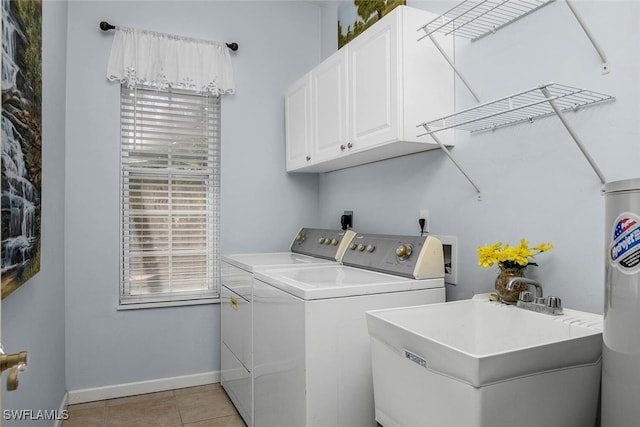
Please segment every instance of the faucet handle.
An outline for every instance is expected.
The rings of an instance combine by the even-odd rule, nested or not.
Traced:
[[[549,296],[546,300],[546,305],[551,308],[560,308],[562,307],[561,300],[559,297],[553,296]]]
[[[521,291],[519,294],[519,300],[523,302],[532,302],[534,298],[532,292],[528,291]]]

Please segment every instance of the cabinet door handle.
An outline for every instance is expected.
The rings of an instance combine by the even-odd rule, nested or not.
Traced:
[[[348,143],[347,146],[350,150],[353,146],[353,144],[352,143]]]
[[[343,151],[344,151],[346,147],[344,146],[346,145],[342,144],[340,146],[340,150]]]
[[[238,308],[238,304],[236,298],[232,297],[230,299],[230,307],[231,305],[232,309],[237,310]]]
[[[312,160],[311,159],[311,158],[308,154],[306,157],[307,162],[308,161]]]

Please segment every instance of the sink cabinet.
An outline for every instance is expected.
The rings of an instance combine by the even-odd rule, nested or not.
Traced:
[[[564,315],[556,316],[528,311],[515,306],[489,301],[487,293],[471,300],[366,311],[370,342],[376,421],[385,426],[420,426],[428,419],[431,426],[491,427],[500,426],[539,427],[594,426],[597,414],[602,354],[602,316],[565,308]]]
[[[285,95],[287,170],[299,172],[325,172],[422,151],[439,148],[436,143],[424,138],[418,139],[416,126],[427,113],[444,115],[453,111],[453,72],[434,46],[418,42],[416,31],[425,21],[436,16],[423,10],[401,6],[392,11],[289,87]],[[452,133],[444,133],[439,137],[446,145],[452,145]],[[452,53],[451,38],[439,40],[444,49]]]

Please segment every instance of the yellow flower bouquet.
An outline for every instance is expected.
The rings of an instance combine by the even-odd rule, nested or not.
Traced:
[[[523,238],[518,246],[511,246],[507,244],[504,245],[500,242],[490,245],[480,247],[477,249],[479,266],[486,269],[494,265],[499,265],[504,268],[518,268],[522,269],[530,265],[538,266],[538,264],[532,261],[537,254],[553,249],[553,245],[549,243],[542,243],[532,248],[529,247],[529,242]]]
[[[495,284],[496,293],[500,301],[507,303],[516,303],[519,293],[527,289],[527,285],[523,283],[516,283],[511,289],[507,289],[507,285],[510,280],[515,277],[523,277],[525,268],[530,265],[539,265],[533,261],[534,257],[540,253],[545,252],[554,247],[549,243],[542,243],[532,248],[529,247],[529,242],[523,238],[518,246],[504,245],[500,242],[490,245],[477,248],[479,266],[485,269],[497,264],[500,268],[500,273],[496,279]]]

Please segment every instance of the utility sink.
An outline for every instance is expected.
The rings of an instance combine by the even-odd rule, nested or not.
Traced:
[[[597,405],[602,347],[602,316],[568,309],[564,315],[554,316],[525,310],[515,306],[490,301],[485,297],[470,300],[367,312],[367,323],[371,338],[376,418],[384,427],[409,425],[429,417],[439,426],[558,425],[589,425]],[[548,420],[534,418],[529,425],[523,415],[535,406]],[[570,418],[580,411],[579,419]]]
[[[424,360],[428,368],[459,379],[476,387],[505,379],[564,367],[596,362],[602,356],[602,316],[567,309],[565,315],[553,316],[529,311],[510,305],[476,299],[404,308],[375,311],[367,313],[367,321],[370,335],[375,336],[393,347],[407,351]]]

